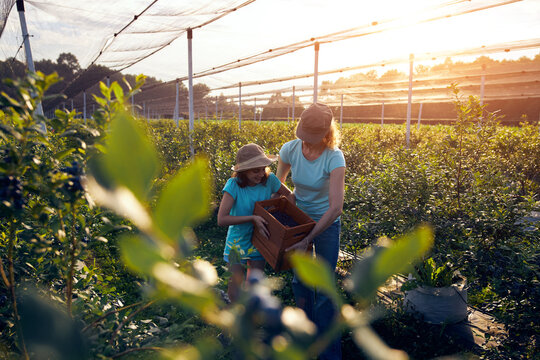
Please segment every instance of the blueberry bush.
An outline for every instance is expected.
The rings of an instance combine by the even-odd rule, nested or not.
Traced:
[[[307,359],[316,356],[332,336],[343,332],[350,358],[426,358],[464,351],[455,340],[442,349],[435,341],[446,341],[440,328],[428,326],[395,308],[379,317],[373,307],[377,289],[391,274],[410,272],[414,259],[431,258],[436,264],[447,264],[467,278],[470,304],[490,313],[505,325],[506,335],[497,347],[481,351],[481,356],[492,358],[534,358],[538,355],[539,245],[540,230],[532,215],[540,210],[540,135],[536,125],[525,123],[519,128],[500,127],[496,114],[488,113],[475,97],[462,98],[456,85],[451,86],[456,108],[456,125],[413,128],[409,149],[405,147],[404,126],[344,126],[342,147],[347,163],[345,206],[342,218],[342,250],[363,260],[340,262],[340,273],[350,274],[336,284],[325,267],[312,259],[296,255],[293,260],[305,282],[328,294],[341,309],[330,334],[318,334],[302,312],[295,308],[289,285],[290,273],[258,275],[251,280],[238,304],[227,305],[220,294],[228,275],[221,257],[225,229],[216,227],[215,211],[238,149],[248,142],[256,142],[271,153],[278,153],[282,144],[294,138],[295,122],[262,124],[246,121],[240,130],[236,121],[197,122],[191,135],[186,122],[134,120],[127,98],[139,91],[145,77],[139,77],[133,87],[128,84],[101,85],[102,97],[95,98],[101,106],[91,119],[79,119],[78,114],[58,111],[51,120],[35,114],[36,103],[45,97],[56,76],[37,73],[10,83],[17,96],[2,95],[0,117],[0,312],[0,353],[6,358],[111,358],[244,358]],[[386,247],[376,245],[382,237],[391,244]],[[429,342],[417,340],[429,332]],[[195,159],[191,156],[190,143],[194,146]]]

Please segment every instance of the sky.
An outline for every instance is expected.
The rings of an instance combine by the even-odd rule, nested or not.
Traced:
[[[362,65],[377,64],[395,58],[408,58],[409,54],[431,53],[532,39],[540,39],[540,0],[525,0],[469,14],[457,16],[422,24],[415,24],[425,13],[424,9],[435,4],[448,3],[452,0],[379,0],[375,1],[353,0],[258,0],[204,27],[193,31],[193,69],[195,73],[267,50],[354,27],[395,18],[404,27],[358,38],[321,45],[318,60],[319,71]],[[65,7],[51,15],[34,6],[54,0],[30,1],[27,7],[27,18],[34,59],[56,59],[60,52],[71,52],[76,55],[83,67],[87,66],[92,56],[105,39],[132,19],[137,10],[136,6],[111,9],[97,6],[90,10],[98,15],[92,21],[78,22],[76,18],[63,16],[61,11],[70,11]],[[288,55],[218,74],[194,80],[194,83],[204,83],[213,88],[249,81],[270,79],[314,72],[314,48],[309,47]],[[133,74],[143,73],[165,81],[186,76],[188,67],[186,34],[184,34],[159,52],[122,72]],[[293,88],[292,86],[313,85],[313,78],[242,89],[247,93],[269,89]],[[11,33],[5,33],[0,41],[1,57],[13,56],[14,49],[7,46],[9,42],[17,44],[21,40]],[[493,58],[518,58],[522,56],[534,57],[540,49],[488,55]],[[17,17],[12,14],[6,31],[20,31]],[[346,73],[319,77],[319,82],[325,80],[334,81],[337,77],[351,75]],[[355,72],[365,72],[372,69],[381,74],[390,67],[375,66]],[[495,3],[493,0],[470,0],[470,5]],[[391,67],[406,72],[409,65],[405,62]],[[215,91],[226,95],[238,93],[238,89]],[[431,65],[444,59],[432,61],[416,62]],[[130,4],[151,2],[148,0],[134,0]],[[204,3],[208,0],[192,0],[190,4]],[[450,13],[457,9],[450,7],[440,11]],[[453,60],[471,61],[475,58],[453,58]]]

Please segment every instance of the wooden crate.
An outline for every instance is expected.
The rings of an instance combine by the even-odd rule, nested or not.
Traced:
[[[288,259],[287,253],[285,249],[300,241],[309,233],[316,223],[310,217],[284,197],[255,202],[254,215],[259,215],[267,221],[267,227],[269,231],[269,238],[267,239],[254,228],[252,239],[253,244],[275,271],[281,271],[290,269],[291,265]],[[289,226],[282,224],[274,215],[281,219],[283,213],[293,220],[298,225]],[[312,250],[311,244],[308,251]]]

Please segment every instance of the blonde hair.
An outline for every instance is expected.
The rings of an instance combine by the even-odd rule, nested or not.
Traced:
[[[332,120],[330,127],[327,133],[323,139],[323,143],[325,144],[327,148],[333,149],[338,148],[341,142],[341,134],[334,120]]]

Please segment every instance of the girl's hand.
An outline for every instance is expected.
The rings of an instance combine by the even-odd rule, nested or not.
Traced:
[[[263,218],[262,217],[257,215],[253,215],[253,219],[252,220],[254,224],[255,229],[253,230],[257,231],[267,239],[268,239],[269,235],[269,232],[266,225],[267,225],[267,221]]]

